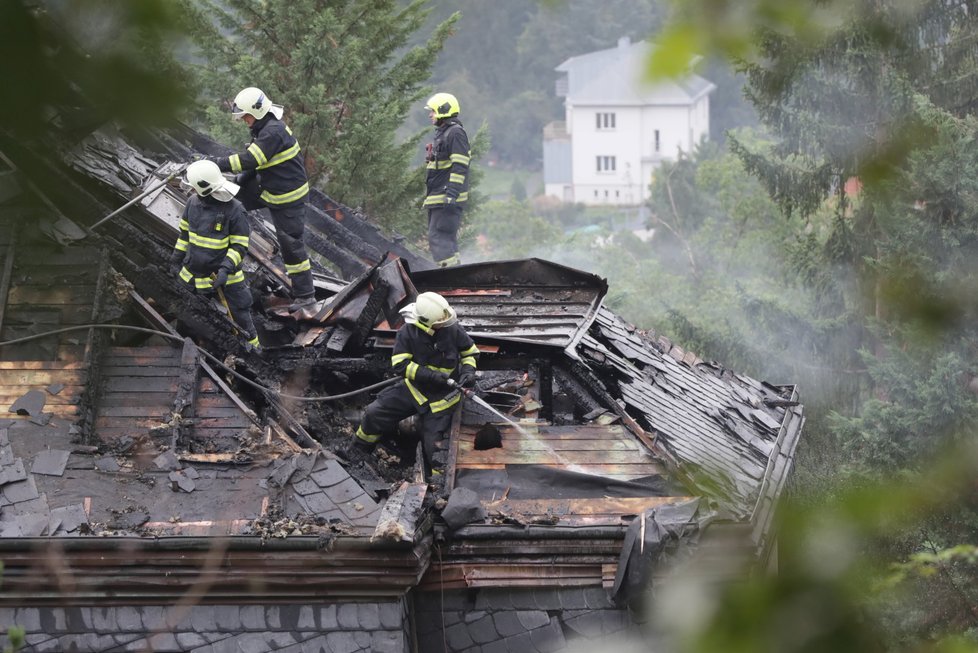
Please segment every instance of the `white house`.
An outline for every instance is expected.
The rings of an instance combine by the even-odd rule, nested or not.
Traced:
[[[637,205],[647,199],[654,172],[663,160],[676,160],[679,151],[690,152],[709,132],[709,96],[716,86],[699,76],[691,75],[681,80],[651,84],[643,80],[650,47],[645,41],[633,43],[626,37],[619,39],[617,47],[569,58],[554,70],[564,74],[557,80],[557,95],[565,97],[565,120],[550,123],[544,129],[544,173],[545,193],[567,201],[595,205]]]

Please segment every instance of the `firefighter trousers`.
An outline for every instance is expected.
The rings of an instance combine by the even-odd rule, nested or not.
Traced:
[[[237,196],[247,210],[268,209],[274,225],[281,255],[292,286],[292,295],[296,298],[312,297],[315,292],[310,261],[303,240],[306,206],[305,198],[297,204],[280,207],[268,205],[259,199],[261,189],[256,177],[245,179]]]
[[[376,442],[382,435],[395,433],[399,421],[414,415],[418,415],[426,469],[429,474],[434,469],[440,469],[444,467],[446,452],[444,448],[439,448],[436,444],[444,439],[451,425],[454,407],[438,412],[433,413],[427,403],[419,405],[404,382],[403,381],[382,390],[377,397],[366,409],[357,436],[367,442]]]
[[[449,206],[439,205],[428,208],[428,239],[430,252],[435,263],[441,267],[456,265],[460,262],[458,250],[458,232],[461,224],[462,208],[456,205]]]
[[[229,282],[221,288],[233,321],[238,325],[248,341],[254,340],[257,336],[257,332],[251,311],[252,299],[250,290],[246,281],[242,280],[237,282]],[[197,293],[206,296],[217,297],[217,291],[212,288],[208,289],[198,286],[195,278],[191,277],[187,283]],[[201,278],[210,284],[210,276]]]

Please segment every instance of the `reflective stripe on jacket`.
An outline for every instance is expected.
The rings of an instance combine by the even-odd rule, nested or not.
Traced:
[[[270,207],[281,207],[303,202],[310,191],[300,147],[290,128],[270,113],[251,126],[252,141],[244,151],[216,160],[222,171],[237,173],[256,169],[261,190],[260,199]]]
[[[465,365],[475,369],[479,350],[464,329],[458,323],[436,330],[413,324],[405,324],[397,333],[391,361],[394,371],[405,378],[406,385],[419,405],[428,402],[432,412],[439,412],[455,405],[460,399],[459,391],[440,384],[426,382],[417,377],[419,366],[445,373],[458,380],[460,366]]]
[[[233,199],[228,202],[222,202],[212,198],[192,195],[186,205],[179,223],[179,235],[174,248],[186,252],[184,267],[186,274],[182,271],[180,277],[189,282],[190,278],[206,278],[223,266],[229,270],[228,284],[244,280],[240,265],[249,245],[250,227],[245,210],[240,201]]]
[[[447,119],[436,128],[432,151],[432,160],[427,162],[425,207],[445,204],[446,191],[450,188],[457,198],[456,203],[464,206],[468,198],[469,181],[468,176],[471,153],[467,135],[460,121],[457,117]]]

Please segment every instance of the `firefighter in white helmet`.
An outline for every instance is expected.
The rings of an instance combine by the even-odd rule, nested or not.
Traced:
[[[222,171],[236,173],[243,186],[240,198],[248,210],[267,208],[274,224],[286,272],[291,282],[294,301],[290,307],[291,311],[310,309],[315,305],[314,287],[310,261],[303,241],[306,207],[309,191],[309,186],[300,147],[290,128],[281,120],[284,109],[270,100],[261,89],[250,87],[240,91],[234,99],[232,118],[244,120],[250,129],[252,140],[245,150],[226,157],[213,157]]]
[[[190,164],[181,183],[184,187],[195,191],[186,204],[179,223],[179,234],[170,259],[171,271],[188,284],[199,294],[212,297],[221,288],[234,321],[240,328],[249,344],[258,348],[259,341],[251,311],[252,297],[240,265],[249,247],[250,227],[243,205],[235,197],[240,187],[226,179],[214,162],[207,160],[200,160]]]
[[[468,388],[474,386],[476,368],[479,351],[472,339],[458,323],[455,311],[441,295],[433,292],[425,292],[418,295],[415,302],[400,309],[405,321],[397,334],[391,360],[394,371],[403,377],[403,381],[384,389],[366,409],[354,439],[355,445],[369,452],[383,435],[395,433],[398,422],[415,414],[419,415],[426,471],[429,476],[440,474],[444,463],[445,450],[438,447],[451,424],[453,409],[460,401],[461,394],[457,386]]]

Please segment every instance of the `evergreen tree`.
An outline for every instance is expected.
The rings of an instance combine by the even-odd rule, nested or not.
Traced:
[[[421,219],[416,202],[425,192],[420,170],[410,165],[425,131],[419,131],[399,141],[396,134],[410,112],[421,113],[431,67],[458,19],[457,14],[440,23],[423,43],[407,48],[408,40],[423,26],[428,12],[425,0],[402,3],[395,0],[294,0],[290,2],[265,2],[261,0],[203,0],[186,4],[195,37],[206,65],[198,66],[208,106],[206,113],[212,132],[225,142],[237,146],[248,139],[245,126],[229,122],[227,100],[243,87],[258,86],[276,103],[286,105],[286,120],[303,148],[309,178],[336,200],[363,210],[389,228],[410,228]]]

